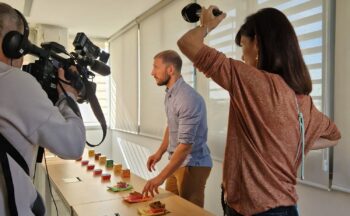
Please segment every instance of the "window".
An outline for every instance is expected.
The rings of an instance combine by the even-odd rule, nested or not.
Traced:
[[[144,19],[140,23],[140,134],[159,138],[163,138],[164,129],[166,126],[166,117],[164,105],[165,91],[165,86],[157,86],[154,79],[151,75],[153,61],[153,57],[158,53],[165,50],[171,49],[176,51],[180,54],[183,61],[182,74],[185,81],[194,86],[193,72],[194,70],[192,64],[179,50],[175,42],[189,29],[193,27],[193,24],[188,23],[183,20],[179,13],[183,7],[190,2],[187,0],[179,0],[177,1],[173,1],[158,11]]]
[[[299,40],[300,45],[303,55],[311,76],[313,84],[313,90],[311,93],[315,105],[319,110],[323,111],[322,96],[322,46],[323,40],[322,36],[323,24],[322,15],[323,11],[322,4],[322,0],[286,0],[282,1],[270,0],[254,0],[250,4],[248,0],[247,2],[239,4],[232,3],[225,5],[224,2],[211,2],[214,4],[224,6],[221,9],[227,13],[227,18],[215,29],[210,33],[206,39],[209,45],[224,53],[229,57],[236,59],[241,59],[241,49],[235,45],[234,38],[240,26],[243,22],[242,18],[244,18],[248,15],[262,8],[269,7],[274,7],[282,11],[289,19],[294,27]],[[227,100],[229,97],[227,93],[220,87],[211,81],[208,83],[209,87],[209,98],[213,100],[222,101]],[[208,1],[203,1],[204,5],[209,5]],[[248,6],[252,6],[248,11]]]
[[[112,72],[111,79],[111,129],[116,129],[129,132],[138,133],[138,57],[137,40],[138,30],[137,25],[134,25],[117,37],[110,40],[110,48],[112,59],[111,57],[110,63]]]
[[[313,89],[311,93],[315,106],[321,111],[323,111],[322,83],[323,83],[322,61],[323,29],[323,5],[322,0],[286,0],[282,1],[266,0],[256,0],[257,9],[267,7],[274,7],[282,11],[288,18],[291,22],[295,30],[298,37],[300,46],[304,57],[304,60],[309,70],[313,85]]]

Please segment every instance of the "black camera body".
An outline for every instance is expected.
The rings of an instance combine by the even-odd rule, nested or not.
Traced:
[[[95,74],[87,69],[88,66],[95,72],[105,76],[110,74],[110,68],[106,64],[110,55],[103,51],[92,43],[84,33],[78,33],[75,38],[73,44],[75,48],[75,52],[68,53],[65,48],[65,47],[55,42],[42,43],[40,48],[34,45],[30,44],[27,52],[40,58],[34,62],[27,65],[23,65],[23,70],[34,76],[48,95],[49,99],[54,103],[56,103],[58,99],[57,87],[58,81],[58,68],[62,67],[65,71],[65,77],[79,93],[78,100],[79,103],[88,102],[90,94],[95,94],[96,89],[96,85],[93,81]],[[73,73],[68,68],[73,65],[77,67],[79,73]]]
[[[58,94],[56,89],[56,85],[58,81],[57,76],[57,70],[54,66],[49,59],[41,58],[40,59],[35,61],[35,63],[31,63],[27,65],[23,65],[22,70],[27,72],[34,76],[40,84],[45,92],[47,93],[50,100],[55,104],[58,99]]]

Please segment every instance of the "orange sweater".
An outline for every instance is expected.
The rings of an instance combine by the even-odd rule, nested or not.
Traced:
[[[297,155],[300,138],[300,134],[297,113],[296,96],[294,92],[279,75],[262,71],[241,62],[229,58],[214,49],[205,46],[199,51],[194,60],[194,65],[208,77],[212,79],[230,93],[230,102],[229,121],[223,169],[223,183],[225,190],[225,195],[228,205],[243,215],[252,215],[275,207],[295,205],[298,199],[295,187],[296,183],[297,169],[301,161],[301,154]],[[334,123],[314,106],[310,96],[298,95],[298,104],[304,116],[305,128],[305,153],[309,151],[314,142],[320,137],[332,140],[340,139],[340,133]]]

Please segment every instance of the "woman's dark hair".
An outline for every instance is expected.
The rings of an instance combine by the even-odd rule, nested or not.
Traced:
[[[309,95],[312,90],[312,84],[309,72],[303,59],[296,34],[291,24],[285,15],[277,9],[271,8],[265,8],[247,17],[244,24],[241,27],[236,36],[235,41],[238,46],[241,46],[241,37],[246,36],[252,40],[256,39],[259,51],[258,55],[259,55],[257,68],[272,73],[279,74],[290,87],[298,94],[302,94]]]

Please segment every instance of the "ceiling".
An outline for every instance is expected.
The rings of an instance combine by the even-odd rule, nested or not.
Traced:
[[[137,17],[162,0],[1,0],[22,12],[31,26],[38,24],[47,24],[60,26],[68,29],[69,34],[75,34],[78,32],[85,32],[90,37],[108,38]]]

